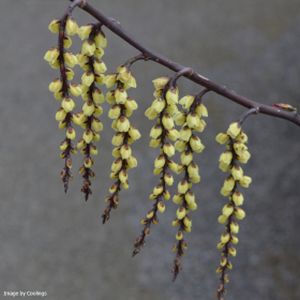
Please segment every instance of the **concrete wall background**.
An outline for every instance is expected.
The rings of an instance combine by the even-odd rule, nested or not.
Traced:
[[[108,225],[102,227],[100,220],[104,199],[109,185],[108,174],[111,162],[110,129],[105,132],[100,144],[101,152],[95,167],[97,176],[94,182],[93,196],[87,204],[80,193],[81,179],[77,175],[71,186],[71,192],[65,197],[58,174],[63,162],[58,157],[57,147],[63,135],[57,129],[54,114],[58,106],[47,89],[48,83],[57,75],[42,59],[44,52],[57,41],[47,30],[48,21],[61,15],[68,1],[48,0],[0,0],[1,63],[0,76],[0,189],[1,193],[0,212],[0,298],[4,290],[46,290],[50,300],[81,299],[176,300],[213,299],[218,282],[214,272],[220,256],[215,246],[223,227],[217,224],[216,219],[224,201],[218,193],[224,175],[217,170],[217,158],[222,149],[215,144],[213,137],[244,110],[217,95],[209,95],[206,99],[210,114],[209,125],[203,136],[207,149],[200,157],[202,183],[196,187],[200,209],[192,215],[194,220],[193,233],[187,238],[190,246],[184,261],[184,270],[174,285],[170,273],[173,256],[170,250],[174,240],[174,229],[169,225],[177,207],[171,203],[159,226],[155,227],[144,251],[133,260],[130,256],[134,239],[140,230],[139,220],[151,203],[146,199],[157,179],[152,174],[152,161],[156,153],[147,147],[150,122],[144,121],[143,112],[152,98],[151,79],[170,72],[150,63],[138,63],[135,68],[139,88],[132,94],[139,100],[140,108],[135,119],[143,134],[143,139],[136,144],[135,152],[139,160],[139,167],[130,173],[131,189],[122,193],[122,202]],[[296,0],[239,1],[235,0],[145,1],[130,0],[102,1],[90,0],[107,14],[121,21],[122,25],[143,43],[183,64],[193,67],[210,78],[248,96],[266,103],[287,102],[299,107],[300,89],[300,2]],[[281,120],[259,115],[245,125],[250,138],[250,147],[253,157],[247,168],[255,183],[246,193],[247,219],[242,222],[238,255],[235,259],[227,299],[250,299],[295,300],[300,298],[299,275],[299,250],[300,140],[300,128]],[[111,71],[137,52],[106,30],[109,42],[105,59]],[[196,92],[198,87],[182,79],[182,93]],[[92,19],[82,12],[75,12],[81,24]],[[104,123],[109,129],[109,120]]]

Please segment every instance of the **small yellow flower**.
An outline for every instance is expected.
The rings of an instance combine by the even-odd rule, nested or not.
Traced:
[[[106,48],[107,46],[107,40],[103,32],[98,32],[100,33],[97,33],[95,37],[95,41],[97,48]]]
[[[54,19],[56,20],[52,20],[48,26],[48,29],[53,33],[57,33],[59,32],[60,24],[60,20]]]
[[[73,19],[69,17],[67,20],[66,25],[66,33],[71,36],[77,34],[78,30],[78,26],[74,19]]]
[[[84,25],[86,26],[81,26],[78,30],[78,32],[77,32],[81,40],[84,40],[88,38],[92,30],[92,25]]]
[[[185,96],[179,100],[179,104],[186,110],[189,110],[195,99],[195,97],[190,95],[187,95]]]
[[[64,98],[61,104],[62,108],[67,112],[71,112],[75,107],[75,102],[70,98]]]
[[[94,81],[95,79],[95,77],[93,73],[88,71],[86,72],[84,72],[81,78],[82,84],[88,87],[90,87]]]
[[[233,122],[235,123],[231,123],[227,131],[227,133],[230,137],[234,139],[238,136],[241,131],[241,127],[238,122]]]
[[[94,55],[96,48],[96,46],[94,42],[89,40],[85,40],[82,45],[81,52],[82,54],[90,57]]]
[[[219,133],[216,137],[216,141],[220,144],[225,144],[229,142],[229,135],[228,135],[224,133]]]
[[[66,137],[71,140],[74,140],[76,136],[76,133],[74,129],[75,128],[69,127],[66,132]]]
[[[168,82],[169,80],[169,78],[167,77],[161,77],[157,78],[152,81],[154,86],[155,90],[160,90],[164,89],[164,88]]]

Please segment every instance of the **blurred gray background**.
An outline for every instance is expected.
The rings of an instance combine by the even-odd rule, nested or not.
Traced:
[[[194,188],[198,196],[199,210],[192,214],[194,220],[193,231],[188,237],[189,249],[184,259],[184,268],[176,283],[171,282],[172,253],[175,231],[170,225],[177,206],[170,202],[160,224],[154,228],[143,252],[135,258],[131,258],[132,244],[140,229],[139,220],[150,206],[148,195],[157,180],[152,174],[152,162],[157,152],[147,147],[149,130],[152,123],[144,118],[143,113],[152,98],[152,79],[171,72],[149,62],[138,62],[133,69],[138,80],[138,89],[130,94],[138,100],[141,109],[135,114],[135,121],[144,136],[135,146],[135,153],[139,160],[139,167],[130,172],[131,189],[121,193],[121,203],[107,226],[102,226],[100,217],[104,206],[103,201],[110,183],[108,176],[112,159],[110,141],[112,134],[109,120],[104,118],[106,129],[99,146],[101,150],[95,166],[97,176],[93,184],[93,196],[86,204],[80,192],[81,178],[75,173],[80,163],[77,157],[74,169],[75,176],[69,194],[65,197],[59,175],[62,165],[58,148],[64,132],[58,130],[54,117],[58,104],[47,90],[48,84],[58,74],[43,61],[44,52],[56,43],[56,37],[46,29],[52,19],[60,17],[68,4],[68,0],[0,0],[0,48],[1,54],[0,85],[1,104],[0,115],[0,192],[0,298],[5,290],[47,290],[49,300],[83,299],[136,300],[175,300],[214,299],[218,281],[215,270],[220,258],[215,246],[223,227],[215,221],[225,200],[218,194],[224,175],[218,169],[218,157],[222,149],[214,141],[214,136],[245,110],[218,95],[210,94],[205,98],[210,114],[207,129],[202,137],[207,149],[198,159],[201,166],[202,182]],[[89,1],[107,14],[115,18],[142,43],[187,66],[192,66],[202,74],[243,94],[264,103],[287,102],[300,108],[300,0],[238,0],[143,1],[131,0]],[[252,299],[293,300],[300,299],[299,275],[300,271],[299,207],[300,183],[300,128],[285,121],[261,115],[250,119],[245,128],[250,138],[249,146],[253,155],[246,172],[253,177],[253,184],[246,194],[247,218],[241,224],[240,242],[226,299]],[[110,71],[138,52],[106,30],[109,43],[105,59]],[[182,93],[196,93],[200,88],[184,79],[180,83]],[[94,20],[82,12],[76,10],[77,21],[83,24]]]

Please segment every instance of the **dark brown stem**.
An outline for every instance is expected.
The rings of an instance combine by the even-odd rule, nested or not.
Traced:
[[[234,102],[247,108],[259,108],[259,113],[287,120],[299,126],[300,126],[300,114],[296,113],[292,113],[279,108],[263,104],[250,99],[244,96],[240,95],[229,89],[210,80],[194,71],[184,75],[185,77],[198,84]],[[82,3],[81,8],[99,21],[117,35],[129,44],[138,50],[149,59],[176,72],[179,72],[186,68],[180,64],[155,52],[144,46],[128,34],[121,26],[119,22],[111,18],[107,17],[88,3]]]

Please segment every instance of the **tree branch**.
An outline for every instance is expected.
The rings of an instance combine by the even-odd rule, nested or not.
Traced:
[[[300,114],[284,110],[272,105],[267,105],[260,103],[238,94],[231,90],[214,82],[203,76],[193,70],[192,70],[184,75],[185,77],[209,90],[214,92],[238,104],[250,109],[255,108],[259,113],[287,120],[299,126],[300,126]],[[107,17],[102,13],[96,9],[85,0],[82,0],[81,4],[79,7],[95,18],[109,29],[115,34],[132,46],[141,52],[141,53],[146,59],[144,60],[151,60],[172,70],[175,72],[180,72],[188,67],[184,66],[145,47],[127,33],[121,26],[119,22],[111,18]]]

